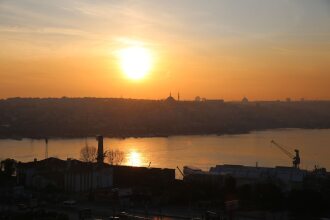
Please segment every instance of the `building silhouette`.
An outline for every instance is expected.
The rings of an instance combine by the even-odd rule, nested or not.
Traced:
[[[170,95],[165,99],[166,102],[173,103],[171,102],[176,102],[176,101],[172,96],[170,91]]]

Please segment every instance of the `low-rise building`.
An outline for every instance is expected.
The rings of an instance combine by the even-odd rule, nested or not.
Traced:
[[[113,169],[109,164],[89,163],[71,159],[63,160],[56,158],[49,158],[40,161],[36,161],[24,163],[19,163],[17,169],[17,176],[18,184],[40,190],[50,187],[60,190],[63,190],[69,192],[82,192],[96,189],[113,187]]]
[[[164,186],[171,183],[175,180],[175,170],[173,169],[152,168],[144,167],[120,166],[111,165],[106,163],[96,163],[84,162],[73,159],[63,160],[56,158],[48,158],[43,160],[24,163],[19,163],[17,169],[17,176],[18,184],[21,185],[39,190],[42,190],[50,187],[58,190],[62,190],[68,192],[86,192],[91,190],[111,188],[114,187],[126,187],[145,186],[149,187],[158,186]]]
[[[273,168],[269,167],[265,167],[236,165],[231,165],[226,164],[222,165],[216,165],[215,167],[211,167],[209,171],[203,171],[197,168],[184,167],[185,180],[194,181],[214,181],[214,179],[219,180],[223,180],[225,176],[229,175],[235,178],[238,185],[251,184],[270,181],[281,186],[283,190],[284,189],[298,188],[302,186],[304,179],[307,174],[307,171],[292,167],[277,166]],[[223,181],[218,181],[219,183],[223,183]],[[212,178],[209,176],[214,176]],[[214,177],[218,176],[218,178]]]
[[[22,163],[20,162],[17,167],[17,176],[18,184],[33,188],[40,190],[45,189],[50,187],[68,192],[85,192],[100,189],[105,189],[113,187],[155,186],[163,186],[172,182],[175,180],[175,169],[167,169],[143,167],[121,166],[116,166],[104,163],[103,140],[103,136],[99,135],[97,138],[98,144],[97,159],[97,163],[89,162],[83,162],[78,160],[72,159],[63,160],[53,157],[38,161],[36,159],[32,162]]]

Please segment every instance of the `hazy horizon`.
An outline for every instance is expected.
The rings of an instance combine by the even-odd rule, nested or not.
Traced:
[[[169,97],[169,93],[167,96],[156,98],[145,98],[141,97],[137,98],[131,97],[119,97],[101,96],[97,97],[93,96],[47,96],[41,97],[33,96],[27,97],[29,96],[16,96],[0,98],[0,100],[17,99],[15,98],[24,99],[60,99],[64,98],[71,99],[117,99],[138,100],[159,101],[167,100],[165,99]],[[209,98],[207,97],[198,96],[203,101],[202,99],[205,98],[205,100],[222,100],[225,102],[241,102],[243,98],[247,98],[249,102],[264,102],[262,101],[269,102],[275,102],[279,101],[284,102],[288,102],[287,98],[288,100],[292,102],[311,101],[330,101],[330,99],[306,99],[302,98],[292,99],[291,97],[287,97],[283,99],[250,99],[246,96],[239,99],[224,99],[220,97]],[[181,93],[180,96],[180,100],[178,101],[196,101],[196,95],[195,97],[187,98],[181,97]],[[177,99],[177,94],[172,94],[172,96],[176,101]]]

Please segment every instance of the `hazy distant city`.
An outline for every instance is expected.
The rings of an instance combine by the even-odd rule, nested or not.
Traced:
[[[110,137],[131,137],[162,136],[196,134],[236,134],[259,130],[281,128],[307,128],[311,129],[322,128],[330,128],[330,101],[266,101],[250,102],[246,99],[236,102],[226,102],[219,100],[178,101],[172,97],[162,100],[147,100],[99,98],[16,98],[0,100],[0,138],[21,138],[26,137],[35,138],[58,137],[86,137],[101,134]]]

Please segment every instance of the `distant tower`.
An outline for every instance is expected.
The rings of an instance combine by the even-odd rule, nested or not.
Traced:
[[[241,102],[244,104],[250,103],[249,102],[249,101],[247,97],[244,97]]]
[[[45,159],[49,158],[48,157],[48,138],[45,138],[45,146],[46,144],[45,149]]]
[[[104,160],[103,144],[103,137],[102,135],[98,135],[97,137],[96,135],[96,139],[98,142],[97,157],[97,163],[103,164]]]
[[[178,91],[178,99],[176,100],[180,101],[180,93]]]

